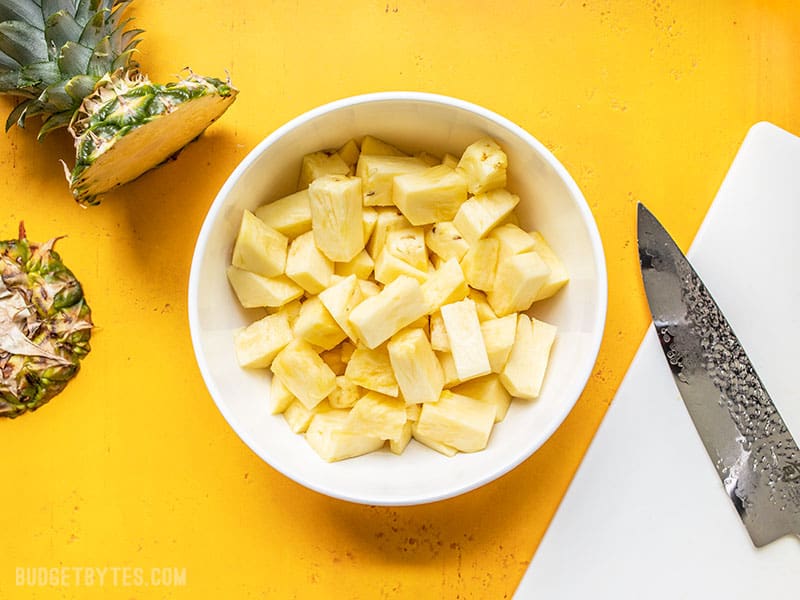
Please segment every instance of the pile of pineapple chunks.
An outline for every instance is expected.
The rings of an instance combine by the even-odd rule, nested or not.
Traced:
[[[495,423],[504,419],[512,398],[535,399],[539,395],[557,328],[524,313],[536,302],[552,296],[569,280],[564,266],[540,233],[522,230],[514,210],[520,198],[506,189],[507,155],[493,139],[482,138],[467,147],[459,158],[448,153],[441,160],[427,153],[408,155],[385,141],[366,135],[359,143],[352,139],[339,149],[316,152],[303,157],[297,192],[244,213],[227,275],[240,302],[245,308],[266,307],[267,315],[235,333],[236,358],[244,369],[271,369],[270,411],[283,416],[293,432],[304,435],[308,443],[326,462],[355,457],[388,446],[392,453],[401,454],[412,439],[448,456],[485,449]]]

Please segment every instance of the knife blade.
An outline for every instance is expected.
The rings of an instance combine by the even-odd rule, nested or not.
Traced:
[[[725,490],[744,524],[754,545],[760,547],[788,534],[800,535],[800,450],[771,399],[740,342],[707,288],[667,231],[644,205],[639,202],[637,224],[639,260],[646,295],[659,341],[679,392],[705,448],[715,467]]]

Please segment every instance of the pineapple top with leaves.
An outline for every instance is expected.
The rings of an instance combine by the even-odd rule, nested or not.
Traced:
[[[1,0],[0,5],[0,93],[22,98],[7,119],[6,130],[16,124],[23,128],[30,117],[42,117],[39,138],[56,129],[67,126],[75,141],[76,153],[75,166],[66,173],[73,195],[80,203],[93,204],[97,196],[133,179],[174,155],[224,113],[236,97],[237,91],[228,81],[193,74],[167,85],[152,84],[140,71],[132,57],[143,30],[128,28],[131,19],[124,16],[132,0]]]

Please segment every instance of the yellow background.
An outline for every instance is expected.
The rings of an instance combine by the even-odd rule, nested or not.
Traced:
[[[98,208],[80,209],[68,196],[58,159],[72,160],[69,138],[61,131],[39,144],[34,126],[0,135],[0,212],[3,238],[13,238],[21,219],[35,241],[66,234],[57,247],[83,283],[97,323],[91,354],[64,393],[37,413],[0,424],[0,598],[504,598],[512,595],[626,369],[648,323],[636,259],[634,229],[636,200],[645,201],[687,248],[749,126],[762,119],[800,133],[800,7],[795,0],[571,0],[480,2],[475,0],[285,1],[150,0],[133,3],[134,24],[147,30],[138,59],[153,79],[166,80],[187,65],[203,75],[230,75],[242,93],[226,115],[176,160],[106,197]],[[352,94],[396,88],[456,95],[505,115],[541,139],[573,174],[596,218],[604,242],[609,274],[609,310],[603,346],[588,387],[564,425],[536,455],[502,479],[462,497],[422,507],[384,508],[353,505],[307,491],[266,466],[238,440],[215,408],[194,362],[186,311],[187,280],[195,239],[214,196],[232,169],[264,136],[289,119],[317,105]],[[186,585],[160,588],[122,585],[53,587],[17,586],[16,567],[163,567],[185,570]],[[0,97],[0,110],[11,111],[13,100]]]

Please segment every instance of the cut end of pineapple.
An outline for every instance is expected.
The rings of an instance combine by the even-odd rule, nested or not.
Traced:
[[[96,197],[136,178],[173,157],[188,144],[199,136],[224,113],[235,99],[238,91],[227,85],[221,85],[215,91],[177,101],[160,114],[148,115],[131,115],[130,123],[119,127],[112,136],[99,136],[92,127],[81,131],[78,127],[75,142],[78,161],[68,178],[73,195],[79,203],[89,205],[97,203]]]

